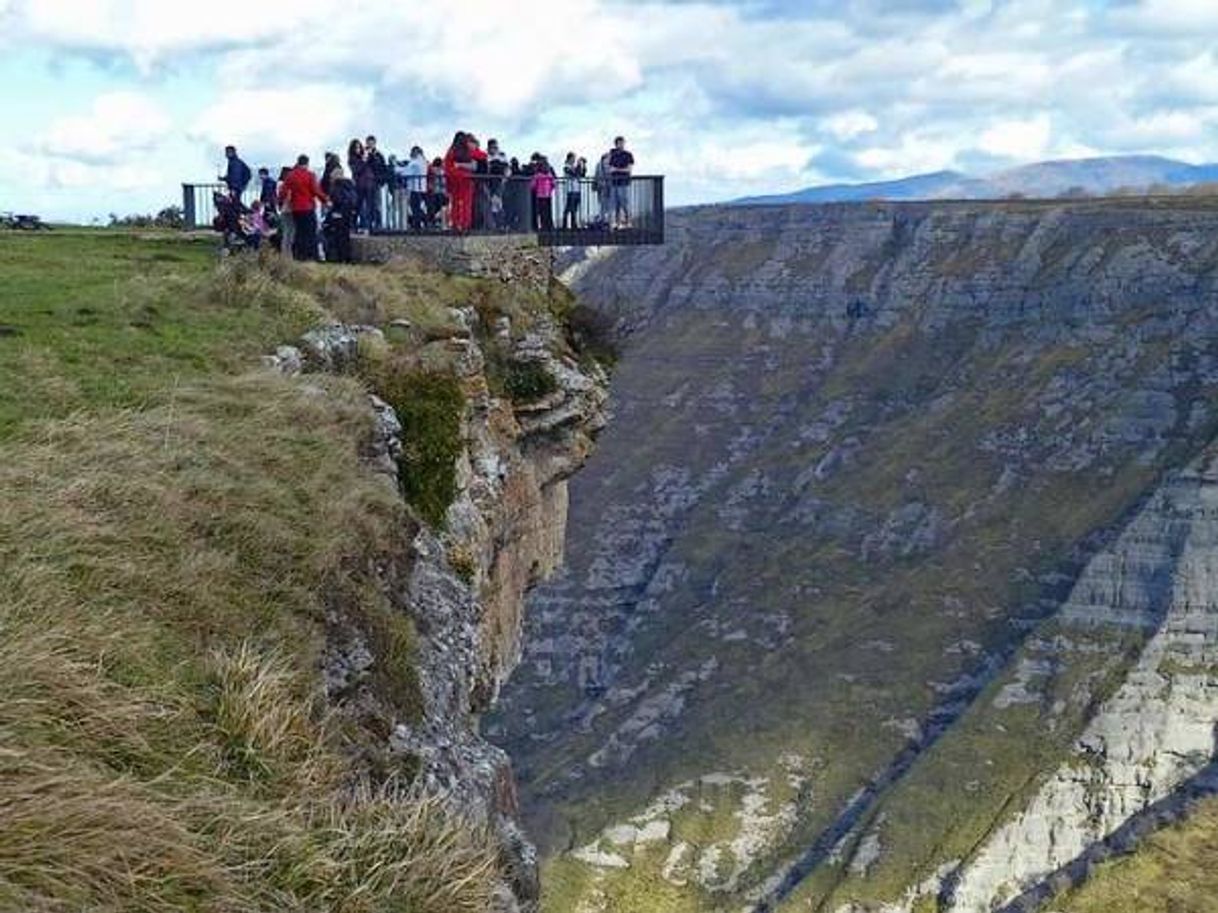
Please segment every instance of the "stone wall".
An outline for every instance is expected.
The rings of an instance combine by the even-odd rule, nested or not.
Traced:
[[[480,278],[492,278],[545,288],[553,277],[553,249],[540,246],[535,237],[528,235],[495,236],[405,235],[374,235],[353,237],[353,254],[358,262],[381,263],[400,258],[413,259],[428,267],[450,273]]]

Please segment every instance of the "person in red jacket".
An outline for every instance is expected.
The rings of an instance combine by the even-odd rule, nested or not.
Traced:
[[[308,155],[299,155],[296,165],[282,182],[278,195],[280,207],[289,211],[294,224],[293,257],[297,260],[316,260],[318,251],[317,234],[316,202],[329,205],[329,200],[309,166]]]
[[[473,173],[476,169],[467,135],[464,131],[457,132],[444,160],[444,168],[447,192],[451,202],[450,217],[450,225],[455,232],[468,232],[472,226],[473,216],[474,184]]]

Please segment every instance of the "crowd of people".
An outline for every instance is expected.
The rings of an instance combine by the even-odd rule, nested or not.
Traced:
[[[545,156],[536,152],[524,163],[505,154],[496,139],[488,139],[485,149],[475,134],[459,130],[443,156],[429,158],[417,144],[404,159],[383,155],[374,136],[350,140],[345,161],[336,153],[326,151],[319,177],[304,154],[274,177],[266,167],[257,170],[256,199],[247,206],[242,200],[255,176],[233,146],[226,147],[225,192],[216,194],[216,227],[228,241],[256,248],[267,242],[300,260],[323,258],[346,263],[351,259],[351,237],[354,232],[375,232],[384,228],[389,214],[396,226],[415,232],[554,231],[556,209],[563,231],[585,228],[629,229],[632,221],[629,190],[635,162],[623,137],[617,137],[589,174],[587,158],[567,152],[559,173]],[[596,208],[584,207],[584,187],[596,194]],[[396,208],[392,214],[381,212],[384,204]]]

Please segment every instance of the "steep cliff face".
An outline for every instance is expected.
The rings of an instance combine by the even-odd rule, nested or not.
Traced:
[[[422,704],[412,721],[386,711],[373,681],[379,663],[402,661],[383,645],[371,644],[366,631],[337,617],[331,619],[325,674],[329,697],[343,715],[367,728],[369,719],[397,720],[383,751],[371,750],[368,762],[374,768],[413,770],[421,787],[447,798],[475,824],[485,824],[496,833],[508,881],[500,897],[501,910],[532,909],[538,893],[535,853],[519,827],[516,790],[509,757],[479,735],[479,717],[493,705],[504,681],[519,661],[525,591],[553,572],[562,560],[568,501],[567,480],[588,458],[594,436],[605,423],[606,379],[594,362],[577,362],[558,324],[546,316],[532,314],[528,331],[514,333],[509,319],[501,317],[494,327],[479,326],[484,318],[473,308],[452,309],[447,326],[429,333],[436,338],[412,350],[412,358],[455,376],[462,393],[454,495],[438,528],[421,522],[408,532],[406,546],[379,574],[391,602],[413,619],[419,642],[414,660]],[[367,349],[385,346],[385,333],[377,327],[337,325],[307,334],[299,348],[283,347],[269,362],[287,374],[300,370],[351,371]],[[391,405],[373,395],[377,433],[366,454],[370,467],[397,489],[403,452],[417,445]],[[496,390],[487,351],[492,346],[511,364],[526,365],[554,380],[550,392],[522,403]]]
[[[525,660],[507,691],[493,730],[518,763],[527,818],[546,852],[550,910],[885,909],[994,910],[1193,776],[1213,755],[1209,673],[1209,464],[1201,455],[1216,433],[1218,213],[1203,203],[1163,209],[1119,202],[1064,206],[874,205],[675,213],[665,249],[625,251],[580,263],[569,273],[582,295],[615,315],[630,335],[615,380],[615,422],[575,489],[567,571],[537,594],[527,623]]]

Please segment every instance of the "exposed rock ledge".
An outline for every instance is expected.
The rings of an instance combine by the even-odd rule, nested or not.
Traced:
[[[1218,561],[1218,460],[1211,453],[1164,482],[1115,543],[1090,562],[1061,613],[1063,624],[1083,631],[1145,629],[1150,637],[1120,686],[1101,705],[1062,766],[1047,778],[1019,813],[994,832],[955,879],[948,908],[959,913],[989,913],[1079,858],[1134,818],[1181,789],[1213,763],[1218,722],[1218,686],[1213,675],[1218,659],[1218,608],[1214,598]]]
[[[457,333],[445,343],[467,400],[462,422],[463,449],[457,461],[458,491],[439,533],[423,524],[411,532],[408,552],[380,571],[392,603],[411,615],[419,635],[417,663],[423,704],[420,720],[398,723],[386,734],[387,756],[407,763],[425,787],[449,796],[457,810],[494,829],[511,883],[501,893],[500,912],[535,909],[538,889],[535,852],[518,827],[515,784],[508,755],[481,738],[478,718],[495,702],[501,686],[519,660],[524,596],[528,588],[555,570],[562,559],[568,505],[567,480],[589,456],[594,436],[606,423],[607,379],[598,367],[579,364],[563,351],[560,328],[541,317],[526,335],[512,342],[512,358],[544,364],[559,388],[539,403],[517,405],[491,393],[477,336],[478,313],[471,308],[452,311]],[[351,714],[377,699],[367,685],[375,662],[373,648],[359,632],[332,623],[324,672],[330,697]],[[297,347],[282,347],[266,359],[268,367],[287,373],[351,370],[363,336],[381,337],[379,328],[336,325],[307,334]],[[402,427],[392,407],[372,395],[376,431],[365,453],[369,467],[397,487]]]

